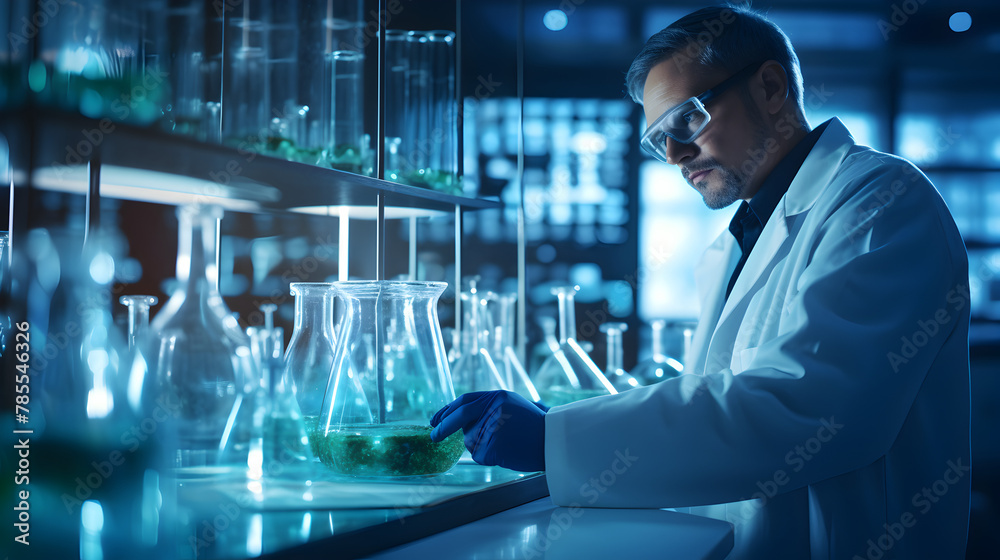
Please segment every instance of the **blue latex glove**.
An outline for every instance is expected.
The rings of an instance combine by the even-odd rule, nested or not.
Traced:
[[[431,439],[437,443],[461,428],[464,432],[464,442],[476,462],[488,466],[499,466],[519,471],[531,472],[544,470],[544,422],[545,411],[518,394],[506,391],[489,391],[464,394],[437,412],[431,420]]]

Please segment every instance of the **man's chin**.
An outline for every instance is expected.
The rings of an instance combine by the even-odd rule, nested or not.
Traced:
[[[713,210],[723,209],[731,205],[739,199],[735,196],[727,196],[717,192],[709,191],[703,191],[702,193],[704,201],[707,207]]]

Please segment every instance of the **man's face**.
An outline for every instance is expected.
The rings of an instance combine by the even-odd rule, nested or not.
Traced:
[[[743,85],[738,83],[708,103],[706,107],[712,119],[694,142],[684,144],[667,137],[666,155],[668,163],[678,166],[686,180],[702,195],[707,206],[714,209],[723,208],[740,199],[748,199],[755,193],[760,181],[743,170],[751,152],[763,145],[766,132],[760,123],[750,119],[747,109],[738,92]],[[667,59],[654,67],[649,74],[644,85],[643,104],[647,123],[653,123],[660,115],[691,97],[700,95],[729,77],[724,71],[707,69],[695,64],[677,64],[674,59]]]

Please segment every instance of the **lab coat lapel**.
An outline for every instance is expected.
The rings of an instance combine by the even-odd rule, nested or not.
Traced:
[[[704,373],[709,340],[716,329],[725,300],[725,293],[728,281],[738,262],[740,255],[739,249],[732,235],[726,229],[706,250],[694,270],[694,274],[698,291],[700,307],[700,318],[692,340],[692,350],[695,356],[687,358],[689,362],[693,358],[693,363],[684,368],[686,373]]]
[[[788,225],[792,216],[809,211],[835,174],[841,162],[854,143],[847,129],[837,118],[833,118],[803,163],[772,215],[769,219],[737,280],[716,324],[715,333],[711,339],[713,345],[721,338],[726,345],[731,342],[742,319],[734,323],[738,327],[725,331],[733,336],[728,338],[720,332],[736,309],[747,309],[742,304],[744,299],[752,295],[752,290],[762,275],[771,268],[772,262],[779,257],[779,251],[788,238]],[[723,298],[727,284],[716,288],[715,296]],[[727,283],[734,268],[729,268],[721,280]],[[723,233],[731,238],[729,232]]]

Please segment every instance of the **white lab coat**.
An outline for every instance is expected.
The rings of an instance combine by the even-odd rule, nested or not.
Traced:
[[[724,518],[735,524],[736,546],[732,557],[839,559],[964,559],[968,525],[970,486],[970,427],[968,262],[964,244],[944,202],[925,176],[904,160],[855,144],[846,128],[835,118],[818,140],[767,223],[727,301],[723,295],[741,250],[727,230],[709,247],[698,270],[702,317],[695,335],[692,373],[651,386],[552,408],[546,416],[545,455],[549,490],[556,504],[620,508],[654,508],[717,505],[690,510]]]

